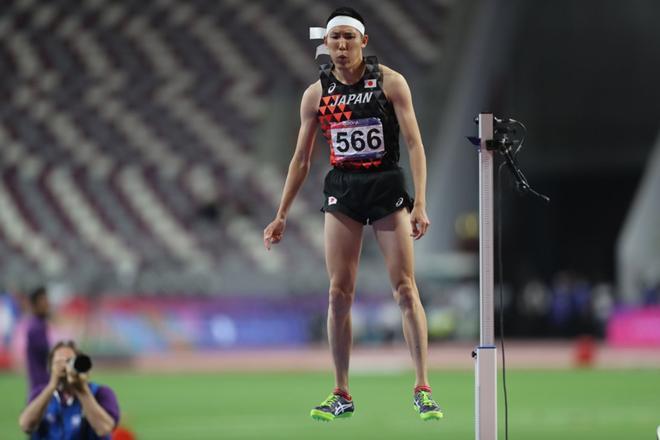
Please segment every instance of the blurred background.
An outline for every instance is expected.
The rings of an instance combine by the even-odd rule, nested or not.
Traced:
[[[285,240],[269,253],[262,248],[262,230],[275,214],[299,127],[298,107],[304,88],[318,78],[315,41],[308,41],[308,26],[321,26],[340,1],[138,0],[12,0],[0,2],[0,363],[2,385],[18,391],[0,422],[10,438],[21,438],[15,420],[23,402],[27,293],[44,284],[51,304],[50,339],[73,338],[96,360],[102,376],[128,390],[152,372],[198,374],[203,382],[216,373],[229,383],[232,372],[255,370],[245,381],[265,380],[272,371],[323,372],[319,396],[306,396],[305,409],[332,386],[325,328],[327,279],[323,256],[322,180],[329,167],[327,146],[318,138],[313,169],[290,214]],[[428,209],[433,227],[416,246],[417,281],[429,321],[430,365],[434,371],[457,370],[466,383],[459,392],[469,413],[472,393],[470,348],[478,342],[478,155],[465,137],[478,133],[473,118],[482,110],[523,121],[529,130],[518,160],[533,187],[553,199],[550,204],[518,194],[506,171],[500,184],[504,273],[502,305],[513,369],[641,369],[655,380],[639,387],[654,392],[644,401],[628,401],[636,417],[621,416],[621,433],[653,431],[660,420],[660,179],[660,3],[654,0],[605,1],[441,0],[357,0],[350,3],[364,16],[370,41],[366,51],[408,78],[428,158]],[[402,338],[400,313],[392,298],[381,257],[367,227],[353,316],[355,351],[354,371],[390,373],[411,368]],[[128,425],[139,438],[178,438],[174,431],[157,431],[140,410],[145,406],[118,392]],[[210,420],[190,438],[216,438],[220,428],[228,438],[278,438],[238,428],[243,423],[230,418],[217,427]],[[471,438],[471,412],[456,427],[453,438]],[[395,427],[377,434],[370,425],[359,437],[397,438]],[[518,433],[530,428],[519,418]]]

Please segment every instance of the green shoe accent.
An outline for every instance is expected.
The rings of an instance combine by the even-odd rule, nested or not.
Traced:
[[[335,417],[332,413],[325,412],[317,409],[312,409],[310,413],[310,415],[314,420],[327,422],[332,421],[336,418]]]
[[[440,411],[429,411],[424,413],[420,413],[420,418],[425,421],[434,420],[439,420],[443,418],[443,413]]]

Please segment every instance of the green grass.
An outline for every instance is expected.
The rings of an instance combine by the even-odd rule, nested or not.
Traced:
[[[96,372],[95,381],[112,385],[120,400],[124,424],[137,433],[139,439],[368,439],[407,439],[418,438],[458,440],[474,438],[474,393],[472,372],[434,372],[431,376],[435,396],[444,410],[445,418],[438,422],[421,422],[412,407],[411,388],[412,374],[352,374],[351,388],[356,404],[355,417],[327,423],[314,422],[309,416],[310,409],[326,397],[332,386],[332,376],[328,374],[246,374],[238,373],[175,375],[156,374],[150,375],[121,372]],[[519,440],[618,439],[653,439],[660,420],[660,370],[606,371],[514,371],[508,373],[510,424],[510,438]],[[25,438],[18,431],[16,420],[24,402],[25,383],[21,375],[0,375],[0,438],[7,440]],[[503,404],[499,402],[500,438],[504,439]]]

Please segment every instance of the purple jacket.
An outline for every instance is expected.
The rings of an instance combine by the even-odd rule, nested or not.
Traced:
[[[47,323],[46,319],[33,316],[28,323],[27,330],[26,358],[28,370],[28,376],[30,395],[37,386],[48,384],[49,376],[47,369],[47,363],[50,346],[47,331]]]

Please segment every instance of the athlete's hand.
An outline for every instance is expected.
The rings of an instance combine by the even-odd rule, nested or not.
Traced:
[[[430,222],[428,216],[424,207],[422,206],[415,205],[412,210],[410,220],[412,228],[412,232],[411,236],[416,240],[420,239],[421,237],[425,235],[430,225]]]
[[[282,239],[286,225],[286,219],[276,218],[264,229],[263,237],[264,245],[267,250],[270,250],[273,243],[274,244],[279,243]]]

